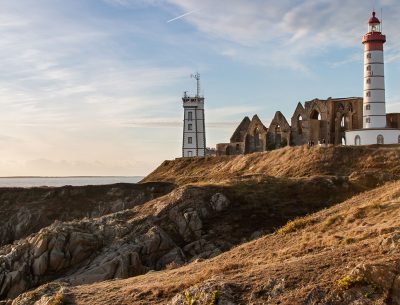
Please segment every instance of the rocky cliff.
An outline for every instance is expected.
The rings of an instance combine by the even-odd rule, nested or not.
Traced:
[[[51,201],[44,191],[36,196],[29,195],[30,201],[21,200],[32,190],[14,190],[13,202],[22,208],[43,208],[34,219],[46,214],[47,223],[36,224],[38,229],[25,230],[13,244],[5,243],[0,249],[0,297],[7,304],[136,304],[187,304],[196,299],[199,304],[248,304],[400,304],[399,290],[396,285],[399,280],[399,182],[400,166],[400,148],[295,148],[231,158],[176,160],[165,163],[138,185],[103,186],[97,189],[68,187],[52,190]],[[18,213],[10,208],[9,218]],[[150,184],[155,178],[164,182]],[[18,227],[18,222],[12,222],[11,227]]]
[[[175,187],[172,183],[159,183],[129,184],[118,184],[107,186],[86,186],[76,187],[68,186],[57,188],[46,187],[36,188],[0,188],[0,246],[17,240],[37,231],[51,224],[56,220],[60,221],[77,220],[86,217],[96,217],[128,209],[168,193]]]

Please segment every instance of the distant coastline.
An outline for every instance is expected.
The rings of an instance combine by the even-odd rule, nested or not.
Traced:
[[[58,187],[70,185],[71,186],[100,185],[103,185],[119,183],[137,183],[145,177],[142,176],[11,176],[7,177],[0,177],[0,187]]]

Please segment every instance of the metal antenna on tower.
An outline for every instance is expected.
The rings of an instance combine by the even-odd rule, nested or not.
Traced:
[[[192,78],[196,79],[197,83],[197,92],[196,97],[200,97],[200,75],[197,71],[197,73],[193,75],[192,73],[191,78]]]

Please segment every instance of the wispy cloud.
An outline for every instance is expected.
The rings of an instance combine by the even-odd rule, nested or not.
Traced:
[[[338,2],[326,0],[318,1],[268,1],[222,0],[217,2],[210,0],[202,1],[203,14],[193,16],[186,21],[193,25],[200,31],[215,39],[217,43],[214,47],[220,49],[221,54],[244,61],[250,58],[259,64],[290,67],[294,69],[307,69],[303,62],[311,56],[325,52],[329,49],[337,49],[359,47],[360,41],[360,33],[366,30],[365,22],[370,12],[369,8],[361,5],[357,0]],[[397,30],[397,17],[400,12],[400,7],[392,0],[381,1],[376,5],[391,8],[385,10],[385,31],[390,37],[393,48],[388,48],[388,57],[396,59],[399,53],[400,34]],[[198,7],[198,1],[192,0],[169,0],[168,2],[177,6],[183,10],[190,11]]]
[[[166,22],[169,23],[183,18],[196,12],[198,12],[198,10],[194,10],[189,12],[188,12],[177,17],[171,19]]]

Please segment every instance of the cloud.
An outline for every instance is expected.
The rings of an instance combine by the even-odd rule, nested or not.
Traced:
[[[339,50],[345,48],[360,48],[361,34],[366,31],[366,24],[370,11],[357,0],[344,1],[331,1],[327,0],[315,1],[267,1],[223,0],[216,2],[212,0],[203,0],[200,5],[198,1],[192,0],[169,0],[168,2],[184,11],[189,11],[197,9],[201,6],[202,10],[201,14],[197,14],[185,20],[217,43],[214,47],[223,55],[242,61],[271,66],[278,66],[307,71],[308,69],[304,61],[308,61],[310,57],[333,50]],[[400,34],[397,30],[397,17],[400,12],[398,3],[391,1],[381,1],[376,6],[383,6],[385,11],[385,31],[390,39],[391,45],[388,49],[388,59],[398,60],[400,41]]]

